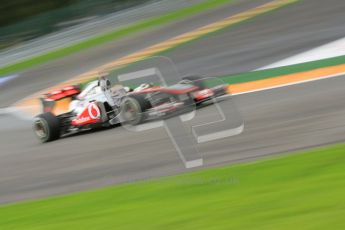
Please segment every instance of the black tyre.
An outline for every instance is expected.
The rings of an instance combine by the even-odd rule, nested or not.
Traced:
[[[203,81],[204,77],[199,76],[195,75],[193,76],[188,76],[182,77],[182,80],[186,80],[191,82],[194,85],[198,87],[202,90],[202,89],[206,89],[207,88],[204,79]]]
[[[34,122],[33,127],[35,134],[42,143],[43,143],[55,140],[60,138],[60,123],[58,118],[51,113],[47,112],[36,116]]]
[[[135,94],[127,97],[122,101],[121,108],[122,119],[123,119],[125,124],[136,125],[137,125],[143,122],[145,118],[145,111],[151,107],[151,104],[141,95],[135,95]]]

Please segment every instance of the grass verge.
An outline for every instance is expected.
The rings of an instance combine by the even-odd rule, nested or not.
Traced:
[[[266,229],[344,229],[343,218],[345,214],[345,144],[311,150],[296,154],[265,160],[242,164],[209,169],[161,179],[112,187],[104,189],[42,200],[5,206],[0,207],[0,229],[136,229]]]
[[[15,64],[4,67],[0,69],[0,76],[6,75],[26,69],[52,60],[66,56],[80,51],[86,49],[99,45],[122,38],[129,35],[136,33],[159,26],[165,25],[174,21],[183,19],[190,16],[195,15],[204,11],[214,8],[219,7],[225,4],[232,2],[232,0],[207,0],[207,1],[185,8],[176,11],[165,15],[155,17],[132,25],[128,27],[101,35],[94,38],[89,39],[77,44],[73,45],[35,57],[31,59],[19,62]]]
[[[345,55],[337,57],[326,59],[309,62],[298,64],[282,67],[275,68],[271,69],[255,71],[246,73],[242,73],[229,76],[220,76],[226,83],[231,84],[241,83],[260,80],[265,79],[296,73],[308,71],[320,68],[334,66],[342,64],[345,64]]]

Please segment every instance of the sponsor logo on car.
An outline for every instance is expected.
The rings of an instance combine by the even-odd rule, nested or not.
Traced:
[[[78,117],[72,121],[72,124],[75,125],[83,125],[98,122],[101,116],[101,112],[97,105],[94,103],[90,103]]]
[[[92,103],[88,105],[88,112],[89,116],[93,119],[99,119],[101,114],[100,110],[96,104]]]

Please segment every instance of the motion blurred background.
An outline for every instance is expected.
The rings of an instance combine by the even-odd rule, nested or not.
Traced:
[[[47,0],[43,1],[29,0],[16,0],[12,1],[4,1],[0,6],[0,32],[1,36],[0,45],[1,43],[0,49],[3,49],[37,37],[61,30],[96,18],[102,16],[149,2],[154,2],[151,0],[75,0]]]

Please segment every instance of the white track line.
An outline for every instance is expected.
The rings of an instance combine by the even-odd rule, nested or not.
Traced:
[[[274,68],[291,65],[320,60],[330,58],[341,56],[345,55],[345,38],[342,38],[324,45],[314,48],[310,50],[293,56],[282,60],[277,62],[263,67],[257,70],[260,70]]]
[[[4,84],[19,76],[19,74],[12,74],[14,75],[4,76],[5,77],[0,77],[0,85]]]

